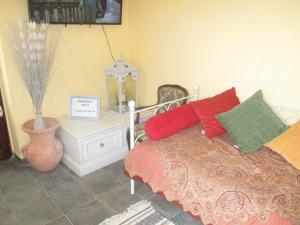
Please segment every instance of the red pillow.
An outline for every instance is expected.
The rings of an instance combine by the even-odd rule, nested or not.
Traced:
[[[145,133],[149,136],[151,140],[158,140],[173,135],[179,131],[189,127],[200,121],[196,113],[193,109],[191,105],[186,104],[175,108],[171,110],[157,115],[153,117],[146,121],[145,126]]]
[[[215,115],[225,112],[230,110],[240,103],[240,102],[236,94],[235,88],[234,87],[226,91],[213,97],[208,98],[196,101],[190,103],[197,114],[200,120],[200,122],[204,130],[206,136],[213,137],[227,133],[226,131],[219,122],[215,119]]]

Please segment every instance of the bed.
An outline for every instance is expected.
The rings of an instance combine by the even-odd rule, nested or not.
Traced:
[[[149,140],[135,146],[135,139],[131,137],[131,150],[125,160],[125,172],[132,178],[131,187],[132,194],[134,194],[134,180],[139,180],[149,185],[153,192],[158,193],[165,197],[168,201],[173,202],[204,224],[219,225],[296,225],[300,224],[300,172],[292,166],[283,158],[266,147],[251,154],[244,153],[236,149],[226,135],[210,139],[200,133],[202,127],[198,124],[193,126],[167,138],[156,141]],[[134,129],[133,123],[135,110],[131,102],[131,130]],[[288,109],[287,119],[291,120],[294,116],[300,114]],[[196,92],[187,98],[198,98],[198,93]],[[164,104],[164,106],[172,104],[177,102],[173,101]]]

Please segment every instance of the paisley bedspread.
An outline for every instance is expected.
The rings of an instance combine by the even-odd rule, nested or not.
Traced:
[[[249,155],[234,148],[227,137],[216,138],[210,139],[200,133],[200,126],[194,126],[168,138],[157,141],[147,141],[136,146],[128,155],[125,160],[125,169],[131,177],[138,176],[142,178],[144,182],[148,183],[154,192],[162,192],[168,201],[178,201],[182,206],[184,211],[189,212],[196,217],[200,217],[204,224],[221,225],[266,225],[300,225],[300,171],[293,167],[279,155],[266,147]]]

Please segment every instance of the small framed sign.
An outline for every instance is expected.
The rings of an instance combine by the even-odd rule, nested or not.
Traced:
[[[95,120],[99,120],[100,118],[100,97],[98,96],[70,96],[69,101],[69,118],[72,119],[78,119]]]

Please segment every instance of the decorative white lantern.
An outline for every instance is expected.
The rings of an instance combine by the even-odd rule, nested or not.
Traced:
[[[122,57],[107,69],[105,71],[106,82],[107,92],[107,109],[116,112],[123,113],[128,111],[128,103],[131,99],[137,102],[137,90],[138,72],[133,66],[128,64]]]

